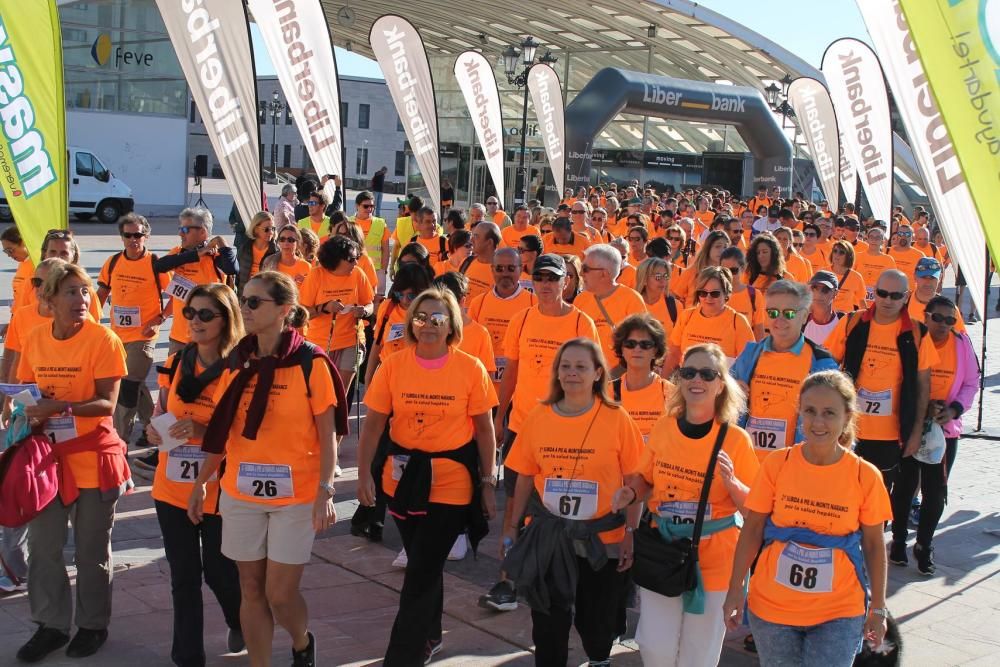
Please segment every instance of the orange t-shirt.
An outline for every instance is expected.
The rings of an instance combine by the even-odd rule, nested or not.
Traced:
[[[205,284],[220,283],[220,274],[215,265],[213,255],[207,254],[200,257],[198,261],[185,264],[173,268],[171,281],[165,290],[169,296],[175,299],[173,308],[174,312],[169,338],[182,343],[190,342],[190,337],[187,320],[180,316],[188,294],[194,286]],[[167,254],[172,255],[186,251],[180,247],[175,247]],[[116,265],[116,274],[119,269]]]
[[[428,238],[424,238],[418,234],[415,239],[415,242],[422,246],[427,250],[432,261],[436,260],[440,260],[442,248],[447,252],[447,237],[435,235]]]
[[[375,267],[371,257],[366,253],[362,253],[359,257],[357,265],[362,271],[368,279],[373,290],[377,289],[379,284]]]
[[[541,234],[540,229],[536,226],[528,224],[524,230],[517,230],[513,224],[501,230],[502,244],[508,247],[516,248],[521,238],[528,235],[535,235],[541,238]]]
[[[923,323],[925,319],[926,304],[919,301],[915,293],[910,296],[908,304],[908,310],[911,320]],[[956,306],[953,316],[957,319],[953,329],[958,332],[966,332],[966,326],[960,311]]]
[[[899,424],[899,405],[902,380],[902,367],[896,340],[902,325],[901,321],[888,324],[880,324],[871,320],[868,345],[863,358],[859,375],[855,382],[858,393],[858,439],[898,441],[900,437]],[[856,314],[841,319],[826,341],[825,346],[839,363],[844,361],[847,325],[849,320],[860,315]],[[918,371],[931,369],[938,361],[938,356],[930,335],[923,335],[918,352]]]
[[[615,328],[623,322],[628,316],[647,312],[644,300],[637,292],[620,284],[610,295],[601,300],[604,310],[602,310],[594,294],[586,291],[580,293],[573,304],[588,315],[595,322],[605,360],[610,367],[614,367],[618,362],[614,352],[613,337]],[[605,309],[612,320],[609,322],[604,313]]]
[[[879,277],[885,270],[897,268],[895,260],[890,256],[885,254],[873,255],[869,253],[864,253],[855,257],[854,270],[861,274],[863,280],[866,287],[866,301],[870,302],[874,300],[874,292]]]
[[[178,447],[159,457],[154,477],[151,496],[155,499],[185,510],[194,483],[207,456],[201,449],[201,438],[190,438],[187,444]],[[182,375],[181,365],[178,363],[172,383],[167,372],[158,372],[158,384],[161,391],[169,391],[166,410],[180,420],[189,418],[202,425],[207,425],[215,409],[214,397],[218,382],[218,378],[207,385],[194,402],[186,403],[177,396],[176,389]],[[213,476],[207,484],[204,511],[213,514],[217,513],[218,485],[217,476]],[[176,355],[170,355],[162,368],[168,369],[173,365]],[[205,370],[199,361],[195,361],[196,376]]]
[[[76,334],[66,340],[58,340],[52,335],[52,325],[35,327],[21,339],[23,347],[17,371],[18,380],[23,383],[36,383],[44,397],[75,402],[93,399],[96,391],[96,379],[120,379],[127,374],[124,345],[110,329],[87,319]],[[44,432],[56,443],[91,433],[103,424],[113,430],[112,416],[89,417],[68,415],[49,418],[44,425]],[[99,488],[97,454],[93,452],[83,452],[68,455],[67,460],[79,488]]]
[[[670,345],[679,349],[682,356],[689,347],[704,343],[714,343],[719,345],[731,363],[740,354],[747,343],[755,340],[751,326],[745,317],[729,306],[725,306],[720,314],[712,318],[704,317],[699,306],[686,309],[681,313],[669,339]],[[761,300],[761,294],[756,297]]]
[[[576,307],[564,316],[548,316],[541,313],[536,305],[518,313],[510,320],[504,340],[504,356],[509,360],[518,361],[518,372],[512,398],[513,404],[509,420],[509,428],[516,433],[524,418],[539,401],[547,397],[550,389],[552,366],[559,347],[568,340],[582,336],[599,343],[597,328],[592,319]]]
[[[617,282],[622,285],[629,288],[629,289],[636,290],[637,269],[631,264],[624,264],[618,277]]]
[[[932,400],[946,401],[952,387],[957,366],[957,345],[955,336],[950,333],[941,345],[934,344],[940,361],[931,367],[930,393],[928,397]]]
[[[153,285],[152,254],[147,251],[143,256],[135,260],[130,260],[124,252],[120,253],[113,272],[109,271],[113,256],[107,260],[103,266],[98,279],[99,284],[110,287],[111,317],[111,328],[124,343],[139,341],[154,340],[158,337],[158,326],[151,336],[144,336],[142,324],[154,317],[162,311],[161,292],[165,290],[171,279],[171,273],[158,274],[160,285]]]
[[[834,311],[849,312],[856,309],[865,309],[867,290],[864,279],[858,271],[850,269],[845,273],[836,273],[839,285],[838,293],[832,304]]]
[[[250,277],[252,277],[260,271],[260,264],[264,257],[264,255],[268,249],[267,247],[260,249],[258,249],[254,243],[251,243],[252,261],[250,271]]]
[[[672,277],[670,284],[670,290],[673,295],[681,301],[684,306],[689,307],[693,306],[695,299],[697,272],[692,268],[682,270],[678,275]]]
[[[647,312],[655,318],[663,326],[666,340],[669,340],[675,324],[671,318],[669,309],[668,309],[665,297],[657,300],[651,305],[646,303]],[[683,305],[680,301],[675,300],[676,311],[678,320],[683,309]]]
[[[794,281],[804,284],[807,284],[813,273],[813,268],[810,261],[795,253],[790,253],[786,260],[786,269],[792,276]]]
[[[463,324],[463,332],[462,339],[458,347],[462,351],[480,360],[491,377],[495,376],[497,369],[491,336],[488,330],[482,325],[471,319],[467,324]]]
[[[492,264],[489,262],[481,262],[474,258],[466,270],[465,275],[469,282],[467,298],[471,300],[479,295],[487,292],[493,288],[494,282],[492,272]]]
[[[633,391],[628,388],[626,377],[621,377],[621,398],[620,402],[639,429],[644,439],[647,439],[655,423],[665,414],[666,402],[674,392],[676,388],[671,382],[657,375],[652,383],[641,389]]]
[[[752,328],[758,325],[767,326],[765,315],[766,298],[763,292],[754,288],[754,299],[750,298],[750,288],[748,287],[738,292],[734,291],[731,295],[727,305],[731,308],[745,317]]]
[[[504,299],[497,296],[496,292],[492,289],[469,301],[468,312],[472,319],[485,327],[491,337],[496,370],[493,374],[494,384],[499,385],[507,364],[507,359],[504,353],[503,344],[507,329],[511,319],[515,314],[536,304],[536,299],[533,293],[525,289],[519,287],[512,297]]]
[[[714,424],[706,436],[696,440],[684,436],[679,429],[676,417],[664,416],[653,427],[639,465],[635,469],[653,488],[646,505],[663,519],[675,523],[694,523],[705,474],[720,425]],[[734,526],[709,536],[702,535],[700,546],[700,565],[706,591],[727,591],[740,529]],[[757,474],[759,465],[746,432],[731,424],[722,447],[732,461],[736,478],[748,486]],[[737,512],[737,508],[717,470],[712,479],[705,515],[708,520],[722,519]]]
[[[894,259],[897,269],[901,271],[907,275],[909,280],[909,289],[915,288],[915,272],[916,264],[926,255],[917,248],[911,246],[903,251],[894,248],[890,248],[887,254]]]
[[[298,365],[276,369],[269,394],[265,416],[260,426],[255,441],[244,438],[242,434],[252,397],[258,381],[258,376],[253,377],[244,389],[229,432],[226,447],[226,471],[221,481],[223,491],[237,500],[274,505],[285,505],[309,503],[315,500],[320,479],[320,441],[314,417],[337,405],[329,366],[321,359],[314,359],[307,389],[303,369]],[[238,372],[226,369],[219,378],[213,400],[217,405]]]
[[[34,289],[30,281],[34,274],[35,267],[31,259],[27,258],[19,263],[12,280],[13,301],[11,305],[11,313],[15,312],[17,309],[30,303],[34,294]]]
[[[892,518],[891,505],[879,470],[853,453],[846,450],[838,462],[825,466],[812,465],[804,458],[802,446],[797,445],[785,452],[774,452],[764,460],[745,503],[747,510],[770,515],[776,526],[808,528],[820,534],[842,536],[857,532],[863,525],[874,526]],[[753,613],[768,622],[802,627],[821,624],[834,619],[861,616],[865,610],[864,594],[854,568],[847,555],[839,549],[816,549],[809,545],[775,541],[763,548],[750,581],[748,603]]]
[[[591,245],[589,241],[584,235],[574,232],[572,242],[568,244],[560,244],[555,241],[554,234],[550,232],[542,237],[543,248],[546,253],[577,256],[583,262],[586,249]]]
[[[22,352],[24,339],[33,329],[43,324],[51,323],[52,319],[51,315],[42,315],[38,313],[39,303],[33,303],[16,309],[9,325],[4,343],[4,349],[14,352]]]
[[[332,300],[339,300],[346,306],[367,306],[373,302],[374,295],[371,284],[359,267],[355,266],[349,274],[341,276],[319,266],[309,273],[300,290],[300,302],[303,306],[312,308]],[[306,337],[309,341],[327,350],[337,350],[353,346],[358,342],[358,317],[351,313],[337,314],[335,323],[333,314],[325,313],[309,318]]]
[[[798,250],[799,255],[810,262],[813,271],[825,270],[829,270],[829,257],[828,250],[821,244],[817,243],[815,250],[811,254],[807,253],[804,248]]]
[[[766,349],[760,355],[752,378],[749,383],[748,412],[745,429],[749,434],[757,456],[762,461],[772,452],[794,444],[798,419],[798,405],[800,384],[810,373],[812,362],[812,347],[803,342],[797,354],[792,351],[782,352]]]
[[[389,299],[385,299],[380,305],[376,317],[374,332],[377,337],[381,331],[381,349],[379,358],[382,362],[392,354],[405,348],[407,344],[404,332],[405,328],[406,308]]]
[[[364,401],[368,408],[390,416],[389,433],[392,440],[403,448],[431,452],[454,451],[472,440],[475,431],[472,417],[490,412],[497,403],[495,391],[482,362],[461,350],[452,348],[443,367],[435,369],[424,368],[418,361],[413,346],[383,360],[365,394]],[[458,462],[445,459],[432,460],[432,480],[429,502],[456,505],[468,504],[472,496],[472,482],[466,468]],[[382,479],[383,488],[388,495],[393,496],[407,459],[402,456],[393,456],[386,461]]]
[[[584,414],[571,417],[561,416],[551,405],[537,405],[525,418],[504,464],[521,475],[533,476],[535,489],[547,509],[557,516],[572,520],[590,520],[610,514],[613,494],[622,486],[624,475],[637,467],[643,450],[641,433],[626,411],[619,407],[606,405],[596,397],[593,406]],[[622,527],[598,534],[604,544],[617,544],[623,539],[626,530]]]
[[[276,264],[276,270],[291,277],[297,286],[301,287],[306,278],[312,271],[312,266],[306,259],[297,258],[294,264],[290,266],[286,266],[279,260]]]

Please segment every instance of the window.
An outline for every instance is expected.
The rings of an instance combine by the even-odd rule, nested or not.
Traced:
[[[285,115],[285,125],[293,125],[293,119],[290,107],[286,106]]]
[[[406,155],[404,151],[395,151],[395,176],[405,176],[406,159]]]
[[[267,111],[263,103],[258,103],[258,118],[260,126],[266,125]]]
[[[396,124],[396,130],[397,132],[401,132],[405,131],[401,118],[400,119],[397,115]]]
[[[358,148],[357,151],[356,174],[360,176],[367,175],[368,152],[368,148]]]
[[[370,104],[359,104],[358,121],[358,125],[359,129],[369,129],[370,125]]]
[[[265,165],[265,159],[264,146],[262,142],[259,146],[259,158],[262,169]]]
[[[285,168],[291,168],[291,145],[287,144],[283,146],[283,158],[282,163]]]
[[[341,121],[342,127],[346,128],[348,123],[349,107],[348,103],[342,101],[341,106]]]
[[[76,154],[76,170],[77,176],[84,176],[93,177],[95,173],[93,162],[93,156],[88,153],[80,152]]]
[[[194,100],[191,100],[190,105],[190,122],[195,124],[196,120],[196,106]]]

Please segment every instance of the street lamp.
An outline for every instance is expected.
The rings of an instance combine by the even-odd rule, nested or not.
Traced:
[[[782,130],[786,129],[786,123],[789,118],[795,119],[795,114],[793,109],[789,103],[787,98],[789,87],[793,80],[790,75],[785,74],[780,81],[781,86],[776,85],[773,81],[764,89],[765,99],[770,108],[777,113],[781,113],[782,117]]]
[[[271,101],[261,100],[259,106],[261,112],[265,118],[270,113],[272,120],[271,164],[271,177],[273,182],[277,182],[276,166],[277,158],[276,129],[281,113],[286,109],[286,105],[281,101],[278,91],[273,91]]]
[[[510,44],[501,55],[504,69],[509,85],[524,89],[519,157],[515,183],[515,204],[523,204],[526,200],[526,173],[525,164],[528,92],[527,85],[528,73],[535,64],[535,55],[540,45],[531,36],[527,36],[519,45],[520,49]],[[555,63],[558,59],[548,49],[545,54],[538,61],[548,65]]]

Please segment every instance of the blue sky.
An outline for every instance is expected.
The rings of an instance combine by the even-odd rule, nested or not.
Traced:
[[[701,0],[700,5],[733,19],[768,38],[818,68],[825,48],[831,42],[842,37],[854,37],[870,42],[855,0]],[[383,78],[376,62],[337,47],[335,47],[339,73],[343,75]],[[255,23],[252,30],[257,71],[261,75],[273,75],[274,71],[265,50]]]

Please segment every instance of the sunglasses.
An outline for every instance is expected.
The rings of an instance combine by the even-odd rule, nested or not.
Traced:
[[[573,215],[583,215],[587,212],[583,210],[572,210],[571,213]]]
[[[222,314],[207,308],[198,309],[188,306],[182,309],[182,315],[186,320],[191,321],[197,317],[201,322],[206,323],[213,321],[217,317],[222,317]]]
[[[262,227],[260,228],[262,232],[268,233],[272,233],[275,231],[275,227],[271,226],[272,227]]]
[[[205,229],[204,227],[199,225],[197,226],[191,225],[179,226],[179,232],[182,234],[186,234],[193,230]]]
[[[710,382],[722,376],[720,372],[714,369],[708,368],[681,367],[677,369],[677,373],[680,378],[687,381],[693,380],[698,375],[704,382]]]
[[[373,209],[375,208],[374,204],[363,204],[359,207],[361,208],[366,209]]]
[[[709,298],[716,299],[722,296],[722,290],[696,290],[696,296],[700,299],[705,298]]]
[[[279,237],[278,239],[278,243],[297,243],[298,239],[295,237]]]
[[[323,202],[312,200],[308,200],[305,204],[310,207],[319,205]]]
[[[68,230],[49,230],[46,234],[46,239],[71,239],[73,236],[73,232]]]
[[[506,272],[508,273],[515,274],[519,272],[518,268],[514,265],[494,265],[493,270],[498,273],[502,273]]]
[[[627,339],[622,342],[622,347],[626,349],[632,349],[639,348],[647,351],[653,349],[655,346],[655,342],[651,340],[641,340]]]
[[[949,316],[943,315],[939,313],[931,313],[929,315],[932,321],[939,323],[944,323],[950,326],[954,326],[958,320],[953,316]]]
[[[486,204],[488,206],[498,206],[498,202],[492,201],[487,201]]]
[[[906,292],[894,291],[890,292],[890,291],[883,289],[876,289],[875,291],[876,295],[880,298],[888,298],[892,300],[897,301],[902,299],[906,296]]]
[[[896,232],[896,236],[908,238],[912,237],[912,233],[908,232]]]
[[[803,248],[804,246],[804,242],[795,242],[794,244],[793,242],[793,247],[798,248]]]
[[[794,320],[800,310],[796,309],[765,309],[765,312],[770,320],[775,320],[781,317],[787,320]]]
[[[263,302],[275,303],[275,299],[268,299],[256,296],[252,296],[248,297],[240,296],[239,301],[241,307],[245,306],[250,310],[257,310]]]
[[[669,274],[667,273],[653,273],[655,274],[651,274],[654,280],[661,281],[665,280],[669,278]]]
[[[586,274],[591,272],[600,271],[607,271],[602,267],[598,267],[583,265],[582,268],[582,273]]]
[[[121,236],[126,239],[135,239],[137,240],[145,237],[147,235],[142,232],[122,232]]]
[[[644,240],[640,237],[634,237],[628,236],[628,241],[632,243],[638,243],[643,241]]]
[[[435,312],[429,314],[420,312],[413,315],[412,322],[415,327],[422,328],[429,324],[434,327],[439,328],[446,326],[450,320],[447,314]]]
[[[815,232],[804,232],[805,239],[806,238],[816,238],[817,236]]]
[[[532,274],[532,280],[535,282],[558,282],[560,279],[560,277],[548,272],[543,272],[541,273],[536,273]]]
[[[392,291],[391,295],[394,300],[398,302],[411,301],[415,298],[416,294],[412,292],[408,292]]]
[[[668,235],[668,240],[672,242],[680,242],[682,239],[682,237],[674,235]]]

